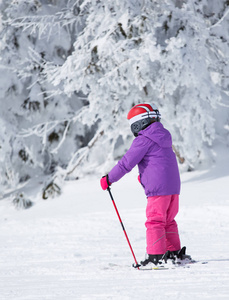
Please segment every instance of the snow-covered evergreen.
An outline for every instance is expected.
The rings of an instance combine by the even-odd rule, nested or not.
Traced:
[[[41,189],[49,185],[53,180],[57,167],[66,168],[72,155],[85,141],[84,127],[74,121],[75,113],[85,105],[85,99],[82,99],[82,93],[75,93],[70,97],[63,95],[51,95],[53,87],[47,80],[46,75],[43,71],[45,65],[50,61],[54,64],[64,63],[65,59],[71,51],[73,34],[67,29],[71,24],[63,26],[62,22],[68,11],[66,7],[68,1],[56,1],[54,5],[47,1],[5,1],[1,6],[2,12],[1,41],[0,45],[1,53],[1,72],[5,76],[1,76],[0,87],[1,108],[0,116],[2,130],[1,135],[1,185],[5,192],[16,189],[32,182],[37,178],[43,182]],[[57,13],[65,8],[61,16]]]
[[[122,156],[132,140],[126,117],[128,110],[135,104],[142,102],[156,103],[159,107],[164,125],[172,132],[174,148],[181,163],[188,169],[196,168],[202,163],[209,163],[214,157],[213,151],[215,143],[222,142],[226,148],[229,144],[229,65],[229,1],[219,0],[172,0],[161,1],[157,0],[122,0],[116,1],[104,0],[54,1],[30,0],[12,1],[6,0],[0,2],[0,43],[1,61],[0,99],[1,103],[0,120],[1,129],[0,144],[1,189],[2,193],[34,184],[35,179],[42,183],[38,192],[50,195],[50,190],[59,193],[58,187],[64,179],[74,179],[94,172],[99,168],[101,174],[108,171],[115,161]]]

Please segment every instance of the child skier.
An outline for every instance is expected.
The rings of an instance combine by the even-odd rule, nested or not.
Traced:
[[[130,124],[131,130],[136,138],[134,140],[130,148],[122,158],[106,176],[102,177],[100,182],[103,190],[107,190],[108,186],[117,181],[137,165],[139,170],[139,174],[138,178],[144,189],[147,199],[146,215],[147,219],[145,224],[146,228],[146,242],[147,246],[146,250],[147,254],[145,260],[140,263],[144,266],[152,263],[155,265],[161,264],[169,258],[175,259],[177,257],[181,259],[186,257],[185,252],[185,247],[181,249],[180,241],[177,224],[174,219],[178,212],[180,187],[180,179],[178,167],[175,155],[172,149],[172,141],[171,134],[163,126],[160,122],[161,115],[155,105],[145,104],[137,104],[128,113],[127,118]]]

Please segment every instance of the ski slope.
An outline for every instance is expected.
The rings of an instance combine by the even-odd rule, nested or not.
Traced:
[[[30,209],[22,211],[16,211],[6,200],[0,201],[0,300],[76,300],[111,299],[128,300],[161,299],[178,300],[229,299],[229,173],[228,168],[229,157],[227,153],[219,152],[217,159],[217,164],[206,170],[182,174],[182,190],[180,198],[180,211],[177,217],[182,245],[187,245],[187,251],[194,259],[207,261],[207,264],[196,264],[186,268],[158,271],[140,271],[131,267],[133,259],[108,193],[100,189],[99,178],[93,177],[73,182],[69,182],[65,185],[63,193],[59,198],[46,201],[37,200],[35,205]],[[112,185],[112,192],[131,243],[138,261],[144,258],[145,252],[145,210],[146,200],[142,189],[137,180],[137,170],[134,170],[117,183]]]

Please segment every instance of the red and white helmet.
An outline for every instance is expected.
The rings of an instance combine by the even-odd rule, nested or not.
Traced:
[[[131,130],[136,137],[140,131],[144,129],[148,126],[154,121],[159,122],[161,117],[161,116],[157,107],[153,104],[144,103],[142,104],[138,104],[133,107],[129,112],[127,116],[127,118],[131,127]]]

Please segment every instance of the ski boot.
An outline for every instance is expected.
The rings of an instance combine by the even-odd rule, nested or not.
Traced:
[[[162,262],[163,255],[156,255],[146,254],[146,256],[145,260],[140,262],[141,265],[144,266],[145,266],[152,263],[153,264],[156,266],[159,264],[163,263]]]
[[[180,250],[176,251],[167,251],[164,256],[164,260],[168,263],[176,265],[174,264],[182,265],[193,262],[191,256],[186,254],[186,247],[184,247]]]
[[[146,256],[145,260],[140,262],[141,268],[142,269],[165,269],[166,267],[167,261],[165,255],[166,254],[156,255],[146,254]]]
[[[176,258],[176,263],[182,265],[190,263],[194,262],[193,261],[191,257],[191,256],[186,254],[186,247],[183,247],[181,250],[177,251],[172,251],[172,253]]]

